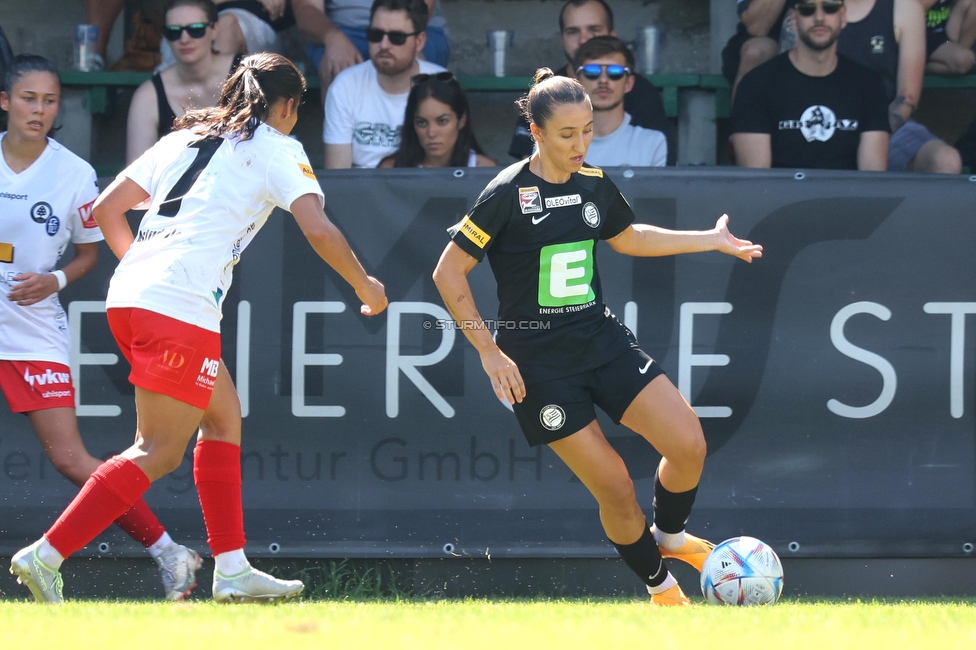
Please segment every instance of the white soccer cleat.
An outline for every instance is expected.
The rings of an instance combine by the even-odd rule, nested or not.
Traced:
[[[63,581],[60,572],[51,568],[40,559],[37,554],[37,549],[43,539],[18,551],[11,559],[10,573],[16,575],[19,583],[28,587],[38,603],[61,604],[63,600]]]
[[[162,552],[155,560],[158,565],[167,600],[176,601],[184,599],[196,586],[195,572],[202,567],[203,561],[199,554],[193,550],[181,545],[173,543]]]
[[[234,576],[225,576],[214,570],[213,597],[218,602],[248,603],[253,602],[271,603],[289,600],[301,594],[305,586],[300,580],[282,580],[250,567],[245,571]]]

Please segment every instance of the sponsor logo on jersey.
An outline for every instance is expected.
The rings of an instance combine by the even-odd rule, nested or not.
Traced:
[[[579,168],[581,169],[577,172],[582,175],[594,177],[603,178],[604,174],[602,169],[593,167],[584,167]]]
[[[78,212],[84,228],[89,229],[93,229],[98,227],[96,222],[92,214],[92,210],[95,200],[92,201],[78,208]]]
[[[303,163],[297,163],[304,176],[313,180],[317,180],[317,179],[312,169],[309,165],[301,164]]]
[[[593,274],[593,239],[584,241],[550,245],[542,248],[540,252],[540,268],[538,299],[540,308],[562,308],[572,305],[588,305],[595,300],[595,293],[591,285]],[[540,310],[540,313],[565,313],[565,308],[556,312]]]
[[[51,216],[46,223],[46,232],[48,235],[53,237],[58,231],[60,227],[60,220],[55,216]]]
[[[189,362],[195,354],[195,350],[181,344],[170,342],[160,342],[157,353],[147,365],[146,372],[154,376],[176,383],[181,383],[188,367]]]
[[[57,384],[71,384],[70,374],[63,372],[53,372],[50,368],[46,369],[44,373],[34,375],[30,373],[30,369],[25,369],[24,381],[32,387],[37,386],[41,386]]]
[[[577,194],[547,198],[545,200],[545,208],[548,209],[578,205],[581,203],[581,196]]]
[[[36,223],[44,225],[53,214],[53,210],[50,204],[43,201],[35,203],[30,210],[30,218]]]
[[[829,107],[821,105],[813,105],[804,110],[799,120],[784,120],[779,122],[778,126],[779,130],[799,130],[807,142],[819,141],[825,142],[831,139],[837,131],[857,131],[859,124],[858,120],[838,119],[835,114]]]
[[[212,292],[212,296],[213,295],[215,300],[215,304],[219,305],[222,297],[223,296],[223,292],[222,288],[217,287],[219,288],[217,290]]]
[[[539,415],[541,424],[547,429],[551,431],[555,431],[559,429],[565,424],[566,418],[564,410],[558,405],[551,404],[542,408]]]
[[[585,223],[592,228],[597,228],[600,224],[600,212],[593,202],[587,202],[582,209],[582,217]]]
[[[541,195],[537,186],[519,188],[519,195],[518,199],[520,208],[522,214],[529,214],[542,212],[542,206]]]
[[[27,200],[28,196],[27,194],[14,194],[6,192],[0,192],[0,199],[19,200]]]
[[[551,215],[551,212],[547,212],[546,214],[540,216],[536,216],[531,218],[531,222],[533,225],[537,225],[547,218],[547,217]]]
[[[465,216],[458,226],[458,231],[465,235],[468,239],[480,248],[484,248],[492,237],[481,230],[471,221],[469,216]]]
[[[7,263],[13,263],[14,259],[14,248],[13,244],[0,242],[0,262]]]

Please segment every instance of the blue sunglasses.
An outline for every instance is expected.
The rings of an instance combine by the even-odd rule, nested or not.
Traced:
[[[605,69],[609,79],[614,81],[622,79],[626,75],[632,74],[630,68],[615,64],[588,64],[577,67],[576,74],[582,73],[587,79],[594,80],[599,78]]]

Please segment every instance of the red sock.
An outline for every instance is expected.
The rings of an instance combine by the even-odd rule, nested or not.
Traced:
[[[165,530],[144,500],[140,497],[131,508],[114,522],[131,537],[147,548],[160,539]]]
[[[78,494],[44,536],[65,559],[85,546],[136,503],[151,484],[145,473],[133,462],[120,456],[114,456],[100,465],[85,483]]]
[[[214,555],[243,548],[245,544],[241,487],[242,481],[240,451],[239,445],[218,441],[199,441],[194,449],[194,478],[208,535],[208,543]]]

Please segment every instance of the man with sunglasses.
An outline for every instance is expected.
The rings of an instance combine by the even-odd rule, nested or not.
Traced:
[[[600,36],[591,39],[578,48],[576,60],[576,77],[589,96],[593,111],[593,136],[586,158],[586,163],[600,167],[623,166],[665,166],[667,159],[667,140],[662,132],[634,125],[624,106],[624,97],[634,86],[634,55],[626,45],[614,36]]]
[[[804,0],[792,8],[797,40],[794,48],[753,69],[741,80],[732,111],[732,129],[737,165],[745,167],[765,168],[772,167],[839,169],[882,171],[886,169],[889,137],[885,89],[879,74],[837,54],[837,43],[846,23],[844,0]]]
[[[326,95],[323,140],[325,144],[325,167],[330,169],[377,167],[382,159],[398,150],[412,76],[423,73],[430,74],[446,71],[443,67],[419,58],[426,40],[427,6],[423,0],[375,0],[371,8],[370,25],[366,33],[369,44],[369,60],[345,69],[335,78]]]
[[[300,31],[307,42],[306,51],[309,61],[317,68],[323,90],[327,89],[336,75],[346,68],[361,62],[369,58],[368,41],[366,37],[372,0],[293,0],[293,5]],[[426,41],[423,51],[424,59],[445,66],[450,56],[446,22],[439,0],[426,0],[429,18],[426,30]]]
[[[892,132],[889,148],[888,169],[892,171],[907,171],[956,174],[961,172],[962,162],[958,151],[935,136],[912,118],[921,96],[926,58],[925,14],[920,0],[845,0],[847,24],[838,42],[838,52],[880,73],[885,82],[889,104],[889,121]]]
[[[603,36],[615,36],[613,12],[606,0],[567,0],[559,13],[559,26],[562,44],[567,63],[549,66],[557,75],[576,77],[576,56],[580,47],[594,37]],[[665,114],[660,91],[642,75],[632,74],[633,86],[624,96],[624,108],[631,116],[633,124],[665,133],[668,145],[668,165],[675,165],[677,154],[673,125]],[[532,154],[534,145],[527,122],[520,116],[510,144],[509,154],[517,159],[524,159]]]

